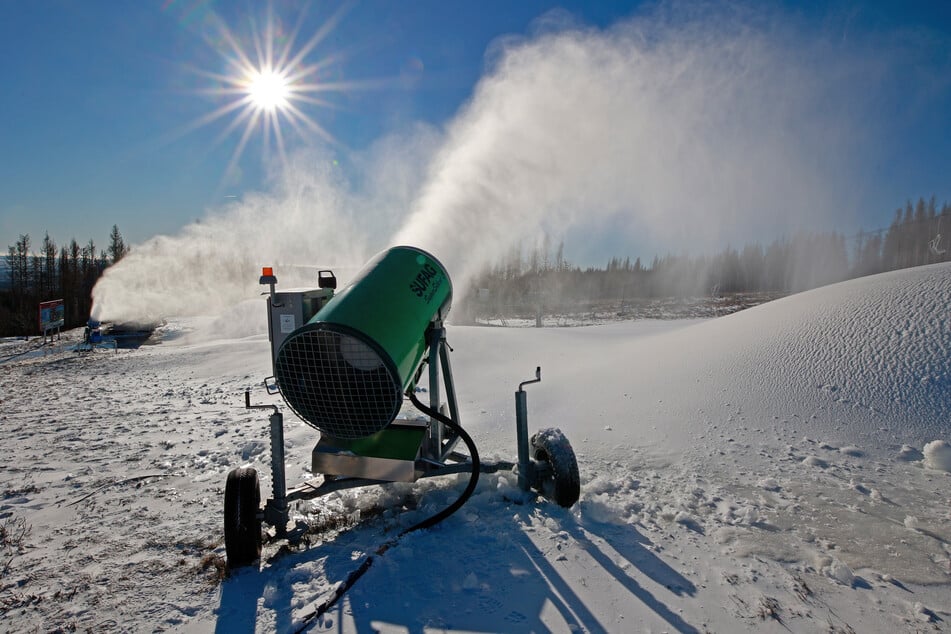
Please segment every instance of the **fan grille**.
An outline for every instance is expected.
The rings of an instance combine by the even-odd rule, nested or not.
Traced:
[[[337,438],[352,439],[369,436],[386,427],[398,414],[402,401],[401,385],[395,371],[391,371],[386,357],[356,336],[331,330],[332,324],[321,324],[321,328],[303,329],[291,335],[281,346],[275,364],[275,374],[285,401],[300,418],[312,426]]]

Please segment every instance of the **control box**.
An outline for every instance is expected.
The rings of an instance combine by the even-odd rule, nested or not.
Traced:
[[[274,292],[268,296],[268,334],[272,352],[272,372],[277,354],[283,342],[291,333],[305,324],[332,298],[335,289],[329,288],[318,288],[314,289],[294,289]]]

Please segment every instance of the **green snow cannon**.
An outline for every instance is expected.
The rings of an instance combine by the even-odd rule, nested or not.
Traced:
[[[333,437],[343,439],[363,438],[381,431],[396,418],[401,406],[404,392],[414,384],[417,371],[428,348],[427,331],[434,319],[445,319],[450,307],[452,294],[451,282],[445,268],[430,254],[414,247],[398,246],[384,251],[373,258],[342,291],[338,292],[305,324],[288,335],[279,348],[274,365],[275,377],[286,403],[303,421]]]

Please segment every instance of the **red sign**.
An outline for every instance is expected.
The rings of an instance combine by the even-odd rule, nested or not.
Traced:
[[[62,299],[39,303],[39,327],[41,332],[45,333],[58,328],[62,328],[65,322],[65,313],[64,304]]]

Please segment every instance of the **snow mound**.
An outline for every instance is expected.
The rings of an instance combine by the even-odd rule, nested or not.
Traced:
[[[916,448],[906,444],[901,447],[897,456],[897,459],[905,462],[913,462],[922,460],[923,456],[922,452]]]
[[[534,333],[520,334],[548,374],[558,373],[558,386],[543,382],[538,391],[555,388],[561,396],[546,414],[553,420],[583,421],[586,434],[593,415],[600,429],[611,427],[615,444],[625,439],[675,452],[699,444],[735,442],[751,433],[790,444],[807,435],[839,448],[839,459],[894,456],[902,451],[951,434],[951,330],[947,325],[947,306],[951,305],[951,264],[940,264],[852,280],[781,299],[722,318],[705,321],[652,336],[634,336],[630,324],[612,324],[587,337],[583,347],[574,345],[579,334],[546,333],[550,354],[539,355]],[[520,345],[506,336],[504,356],[519,355]],[[815,455],[806,464],[816,467],[834,457]],[[482,342],[480,355],[499,343]],[[559,346],[583,353],[558,354]],[[596,385],[596,390],[576,390],[575,386]]]
[[[773,411],[794,411],[812,428],[819,427],[827,437],[852,443],[844,454],[876,449],[874,442],[856,443],[856,432],[869,438],[916,445],[947,435],[951,422],[951,332],[947,325],[947,306],[951,305],[951,266],[943,264],[853,280],[802,293],[693,328],[713,344],[697,348],[710,368],[734,376],[737,387],[746,387]]]
[[[944,440],[936,440],[925,445],[923,453],[924,457],[924,465],[929,468],[950,473],[951,473],[951,443]]]

